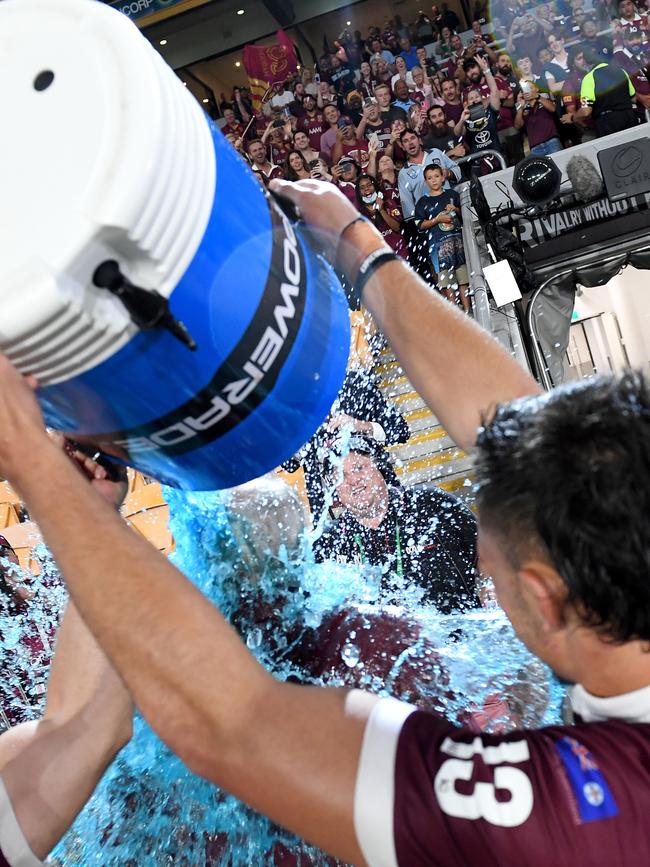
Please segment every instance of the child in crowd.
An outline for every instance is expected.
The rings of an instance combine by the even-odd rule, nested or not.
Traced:
[[[430,258],[438,275],[437,283],[439,288],[453,304],[460,302],[465,312],[470,312],[470,305],[468,289],[468,274],[462,241],[460,222],[460,200],[457,191],[443,189],[445,177],[443,169],[434,163],[425,169],[424,177],[430,193],[420,198],[415,207],[415,220],[418,231],[428,233]]]

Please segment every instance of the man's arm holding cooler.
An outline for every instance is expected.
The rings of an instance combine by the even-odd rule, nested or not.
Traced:
[[[0,410],[12,437],[0,435],[0,466],[29,507],[55,557],[82,616],[130,690],[139,709],[158,735],[193,769],[300,836],[349,863],[364,865],[354,830],[353,808],[356,771],[371,697],[351,704],[346,691],[304,687],[278,682],[260,666],[218,611],[179,571],[143,539],[138,538],[92,489],[42,433],[40,415],[31,392],[5,359],[0,359]],[[124,599],[133,599],[134,587],[142,605],[124,605]],[[66,501],[65,514],[53,504]]]
[[[477,430],[485,418],[491,415],[497,404],[522,396],[539,393],[539,386],[488,333],[435,293],[403,262],[395,261],[384,264],[366,284],[363,300],[385,335],[413,385],[456,442],[465,449],[471,449],[475,443]],[[357,222],[346,231],[344,241],[338,246],[338,234],[332,234],[332,226],[345,226],[358,215],[352,205],[330,186],[311,181],[292,184],[277,182],[274,189],[298,204],[305,219],[324,233],[330,232],[333,246],[337,246],[340,263],[352,279],[356,279],[359,265],[368,254],[385,246],[380,234],[368,223]]]

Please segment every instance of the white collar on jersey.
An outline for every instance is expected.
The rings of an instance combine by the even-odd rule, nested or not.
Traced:
[[[591,695],[580,685],[575,685],[570,692],[570,701],[573,712],[578,715],[586,722],[597,722],[609,720],[621,720],[632,723],[650,723],[650,686],[627,693],[612,697],[602,698]]]

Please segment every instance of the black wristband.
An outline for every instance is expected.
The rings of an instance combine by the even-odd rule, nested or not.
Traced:
[[[381,248],[370,253],[362,263],[359,270],[353,289],[353,297],[356,302],[360,303],[363,290],[369,280],[379,267],[390,261],[401,261],[401,257],[391,250],[386,248]]]

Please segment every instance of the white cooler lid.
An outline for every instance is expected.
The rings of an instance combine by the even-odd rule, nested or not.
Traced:
[[[0,5],[0,104],[3,110],[3,131],[0,141],[0,348],[23,372],[35,374],[44,385],[70,378],[98,364],[122,347],[136,331],[119,299],[92,284],[92,275],[100,262],[115,258],[130,282],[169,296],[195,254],[205,230],[213,202],[216,168],[209,121],[194,98],[127,16],[94,0],[1,0]]]

